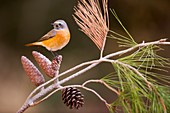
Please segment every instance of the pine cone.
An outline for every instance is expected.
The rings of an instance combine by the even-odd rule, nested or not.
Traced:
[[[56,58],[53,59],[52,62],[45,56],[42,54],[36,51],[33,51],[32,53],[36,61],[42,69],[46,74],[48,76],[52,78],[55,76],[56,70],[59,70],[59,66],[60,66],[62,60],[62,56],[60,55]]]
[[[84,103],[84,97],[83,99],[84,95],[83,96],[79,89],[72,87],[68,87],[70,88],[66,88],[62,90],[62,100],[65,102],[63,103],[70,107],[71,110],[73,107],[77,109],[79,109],[79,107],[82,107]]]
[[[59,70],[61,62],[62,62],[62,57],[63,56],[59,55],[55,57],[54,58],[51,63],[51,69],[53,69],[55,71]]]
[[[36,67],[27,57],[23,56],[22,55],[21,60],[22,64],[24,69],[26,73],[30,79],[32,83],[33,83],[37,86],[38,86],[44,83],[45,81],[45,80],[42,74],[41,73]]]

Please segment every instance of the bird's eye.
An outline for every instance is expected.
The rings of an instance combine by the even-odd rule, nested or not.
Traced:
[[[59,26],[60,25],[56,24],[56,28],[59,28]]]
[[[59,22],[58,27],[62,27],[62,24],[60,23]]]
[[[64,26],[60,23],[58,23],[54,25],[54,28],[58,29],[62,29],[63,27]]]

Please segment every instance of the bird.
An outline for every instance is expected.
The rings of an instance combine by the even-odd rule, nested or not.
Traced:
[[[53,23],[50,24],[53,26],[53,29],[43,36],[37,41],[32,43],[26,44],[24,45],[27,46],[41,46],[45,47],[48,51],[51,51],[54,56],[54,52],[55,52],[62,49],[64,47],[69,43],[70,39],[70,32],[66,22],[63,20],[57,20]]]

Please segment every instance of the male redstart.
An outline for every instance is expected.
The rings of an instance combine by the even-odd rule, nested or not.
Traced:
[[[28,44],[25,45],[28,46],[32,46],[36,45],[45,47],[47,50],[52,51],[50,52],[56,51],[61,49],[67,45],[70,39],[70,34],[69,29],[65,21],[63,20],[57,20],[53,23],[52,24],[54,28],[42,37],[41,37],[39,41]]]

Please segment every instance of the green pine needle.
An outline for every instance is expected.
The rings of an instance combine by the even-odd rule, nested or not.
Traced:
[[[147,80],[147,81],[151,83],[151,88],[153,89],[148,88],[148,85],[144,79],[132,70],[125,66],[118,63],[114,63],[112,64],[114,68],[115,72],[116,73],[111,73],[107,75],[100,80],[102,80],[110,86],[116,88],[121,93],[118,96],[117,100],[112,103],[111,105],[115,107],[120,106],[122,106],[125,113],[163,113],[166,111],[170,110],[170,93],[168,83],[170,86],[170,77],[161,73],[167,73],[166,68],[170,68],[170,64],[169,60],[158,55],[157,54],[157,49],[162,50],[156,46],[152,45],[148,46],[144,47],[129,55],[118,59],[119,62],[122,62],[131,66],[137,69]],[[166,106],[166,109],[163,107]]]
[[[112,64],[115,71],[114,73],[111,73],[107,75],[100,80],[104,81],[107,84],[115,89],[117,89],[119,93],[117,99],[110,104],[112,106],[109,109],[111,113],[116,112],[118,112],[116,108],[120,106],[125,113],[165,113],[170,111],[170,76],[166,75],[167,73],[167,69],[170,69],[170,63],[169,59],[162,57],[156,53],[163,49],[158,46],[154,45],[149,45],[140,48],[133,53],[129,55],[125,56],[122,57],[117,60],[119,62],[113,62]],[[134,40],[130,34],[121,22],[119,18],[114,10],[111,10],[112,13],[121,26],[124,30],[128,36],[128,37],[122,35],[116,32],[110,30],[111,35],[107,37],[111,38],[116,39],[120,47],[132,47],[138,44],[134,41]],[[136,73],[137,70],[140,73]],[[131,66],[130,67],[126,66],[127,65]]]
[[[128,36],[128,37],[122,35],[118,33],[111,30],[110,31],[111,35],[107,37],[111,38],[116,39],[119,45],[119,47],[131,47],[137,44],[133,38],[124,26],[120,20],[118,16],[115,11],[116,10],[111,9],[111,12],[121,26],[124,30]]]
[[[119,59],[119,61],[123,62],[132,66],[139,70],[139,72],[144,73],[142,74],[148,77],[148,78],[151,77],[156,77],[158,82],[160,80],[162,81],[170,81],[170,77],[166,76],[162,74],[161,73],[165,72],[166,74],[167,70],[166,69],[170,68],[170,64],[169,60],[158,55],[157,55],[155,51],[156,51],[158,47],[153,45],[149,45],[149,46],[144,47],[141,49],[130,55]],[[160,73],[154,73],[153,73],[153,71],[156,71]],[[165,82],[166,85],[167,82]],[[154,75],[155,74],[157,75]],[[150,76],[147,76],[148,75]]]

